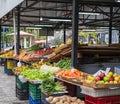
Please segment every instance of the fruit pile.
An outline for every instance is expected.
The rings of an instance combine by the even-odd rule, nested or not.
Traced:
[[[50,96],[47,98],[45,99],[51,104],[85,104],[85,102],[81,100],[76,97],[73,97],[65,95],[63,96],[56,97]]]
[[[7,50],[4,50],[0,52],[0,55],[4,54],[8,52]]]
[[[42,65],[52,65],[48,62],[41,61],[33,63],[32,62],[32,67],[38,69],[40,69]]]
[[[65,78],[69,78],[80,79],[84,74],[85,73],[78,71],[76,68],[73,72],[70,68],[69,70],[59,70],[56,72],[56,76],[60,76]]]
[[[5,58],[9,58],[13,57],[14,53],[14,50],[12,50],[4,54],[0,55],[0,57]]]
[[[102,71],[99,75],[95,76],[88,76],[87,80],[86,81],[87,83],[91,83],[102,84],[119,84],[120,82],[120,76],[118,74],[111,72],[109,72],[105,75],[104,71],[103,73]]]
[[[24,70],[27,70],[31,68],[25,65],[20,66],[22,67],[16,67],[13,69],[14,73],[18,75],[19,74]]]
[[[46,55],[52,52],[52,49],[50,48],[46,48],[44,49],[38,50],[34,52],[34,54],[45,55]]]

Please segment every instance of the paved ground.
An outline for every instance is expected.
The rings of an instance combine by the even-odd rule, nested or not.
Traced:
[[[28,104],[28,101],[20,101],[15,95],[15,77],[13,76],[9,76],[11,75],[4,74],[4,71],[2,66],[0,66],[0,104]]]

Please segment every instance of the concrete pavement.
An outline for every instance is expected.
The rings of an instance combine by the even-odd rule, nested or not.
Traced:
[[[15,76],[12,75],[12,76],[5,74],[4,75],[4,70],[3,66],[0,66],[0,104],[28,104],[28,100],[24,100],[22,101],[17,98],[15,94]]]

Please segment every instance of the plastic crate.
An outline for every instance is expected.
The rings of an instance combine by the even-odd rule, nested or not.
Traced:
[[[120,96],[114,96],[100,97],[93,97],[86,95],[85,96],[85,104],[120,104]]]
[[[4,66],[4,73],[7,74],[8,73],[8,69]]]
[[[41,99],[34,99],[30,94],[29,96],[29,104],[42,104]]]
[[[19,79],[17,75],[16,78],[16,86],[20,89],[29,89],[29,86],[28,82],[22,83]]]
[[[20,99],[21,100],[28,100],[29,98],[29,94],[28,89],[20,89],[16,87],[16,97]]]
[[[31,98],[37,99],[41,99],[41,91],[39,87],[40,84],[35,84],[29,83],[29,94],[33,97]]]

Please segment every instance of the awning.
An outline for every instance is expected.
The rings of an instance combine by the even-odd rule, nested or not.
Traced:
[[[0,18],[1,18],[9,12],[18,5],[25,0],[0,0]]]

